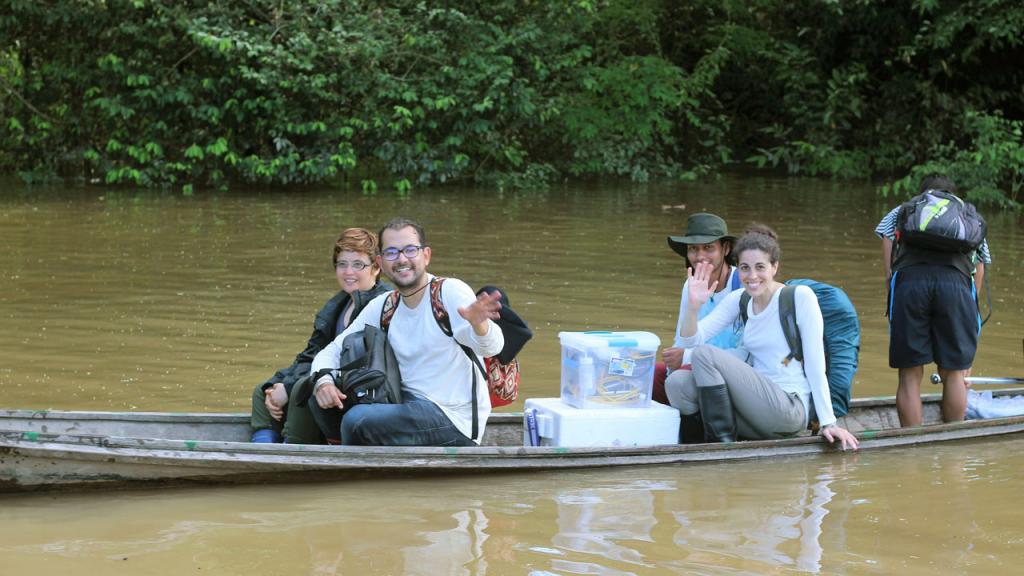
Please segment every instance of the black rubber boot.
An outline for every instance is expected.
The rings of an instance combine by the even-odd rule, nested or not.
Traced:
[[[698,387],[700,411],[703,418],[705,435],[708,442],[734,442],[736,438],[736,425],[732,406],[726,385],[722,384],[716,386]]]
[[[705,442],[704,425],[700,411],[691,415],[681,415],[679,442],[681,444],[695,444]]]

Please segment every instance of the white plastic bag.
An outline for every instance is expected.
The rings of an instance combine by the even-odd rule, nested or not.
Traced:
[[[968,390],[966,419],[982,419],[1024,415],[1024,395],[993,397],[991,390],[980,392],[973,390]]]

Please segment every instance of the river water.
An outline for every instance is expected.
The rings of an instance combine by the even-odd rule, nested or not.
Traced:
[[[684,268],[664,237],[682,232],[688,214],[708,209],[724,216],[735,234],[753,220],[774,226],[782,238],[782,278],[811,277],[844,287],[862,315],[863,343],[855,396],[892,395],[896,376],[888,367],[880,243],[871,231],[893,202],[878,198],[870,184],[732,175],[715,182],[673,185],[588,185],[519,194],[447,189],[371,195],[331,190],[273,193],[254,190],[189,197],[131,190],[31,189],[0,183],[0,385],[6,407],[53,409],[247,411],[251,390],[302,348],[315,310],[337,289],[330,260],[332,242],[343,227],[377,227],[394,214],[421,220],[433,251],[431,272],[504,287],[514,308],[531,323],[537,336],[521,355],[524,375],[520,398],[558,395],[559,330],[651,330],[667,343],[674,329]],[[797,459],[647,469],[351,483],[342,485],[253,487],[0,498],[0,574],[104,571],[127,574],[215,573],[220,574],[602,574],[819,572],[824,573],[1005,573],[1024,559],[1011,502],[1024,486],[1018,475],[1024,443],[1014,440]],[[1021,376],[1024,296],[1014,290],[1024,268],[1024,242],[1018,214],[988,214],[994,264],[989,273],[994,312],[982,335],[975,375]]]

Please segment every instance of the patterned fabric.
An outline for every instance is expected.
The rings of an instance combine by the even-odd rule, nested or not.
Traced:
[[[442,300],[441,293],[441,288],[445,279],[436,277],[431,280],[430,291],[430,296],[431,306],[436,320],[443,333],[448,336],[452,336],[453,334],[450,321]]]
[[[488,385],[492,407],[505,406],[517,400],[520,377],[520,372],[518,359],[514,359],[508,364],[503,364],[495,357],[485,358],[488,375]]]
[[[386,333],[390,325],[392,319],[397,309],[398,304],[400,300],[400,292],[396,289],[389,294],[382,307],[380,323],[380,328]]]

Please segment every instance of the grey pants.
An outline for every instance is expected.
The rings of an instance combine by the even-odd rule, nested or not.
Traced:
[[[804,429],[806,422],[805,409],[798,395],[794,393],[786,393],[770,380],[730,353],[710,345],[694,348],[691,359],[692,370],[677,370],[672,372],[666,380],[665,387],[670,404],[684,415],[690,415],[699,411],[697,387],[726,385],[732,403],[739,437],[750,439],[776,439],[794,436]]]

